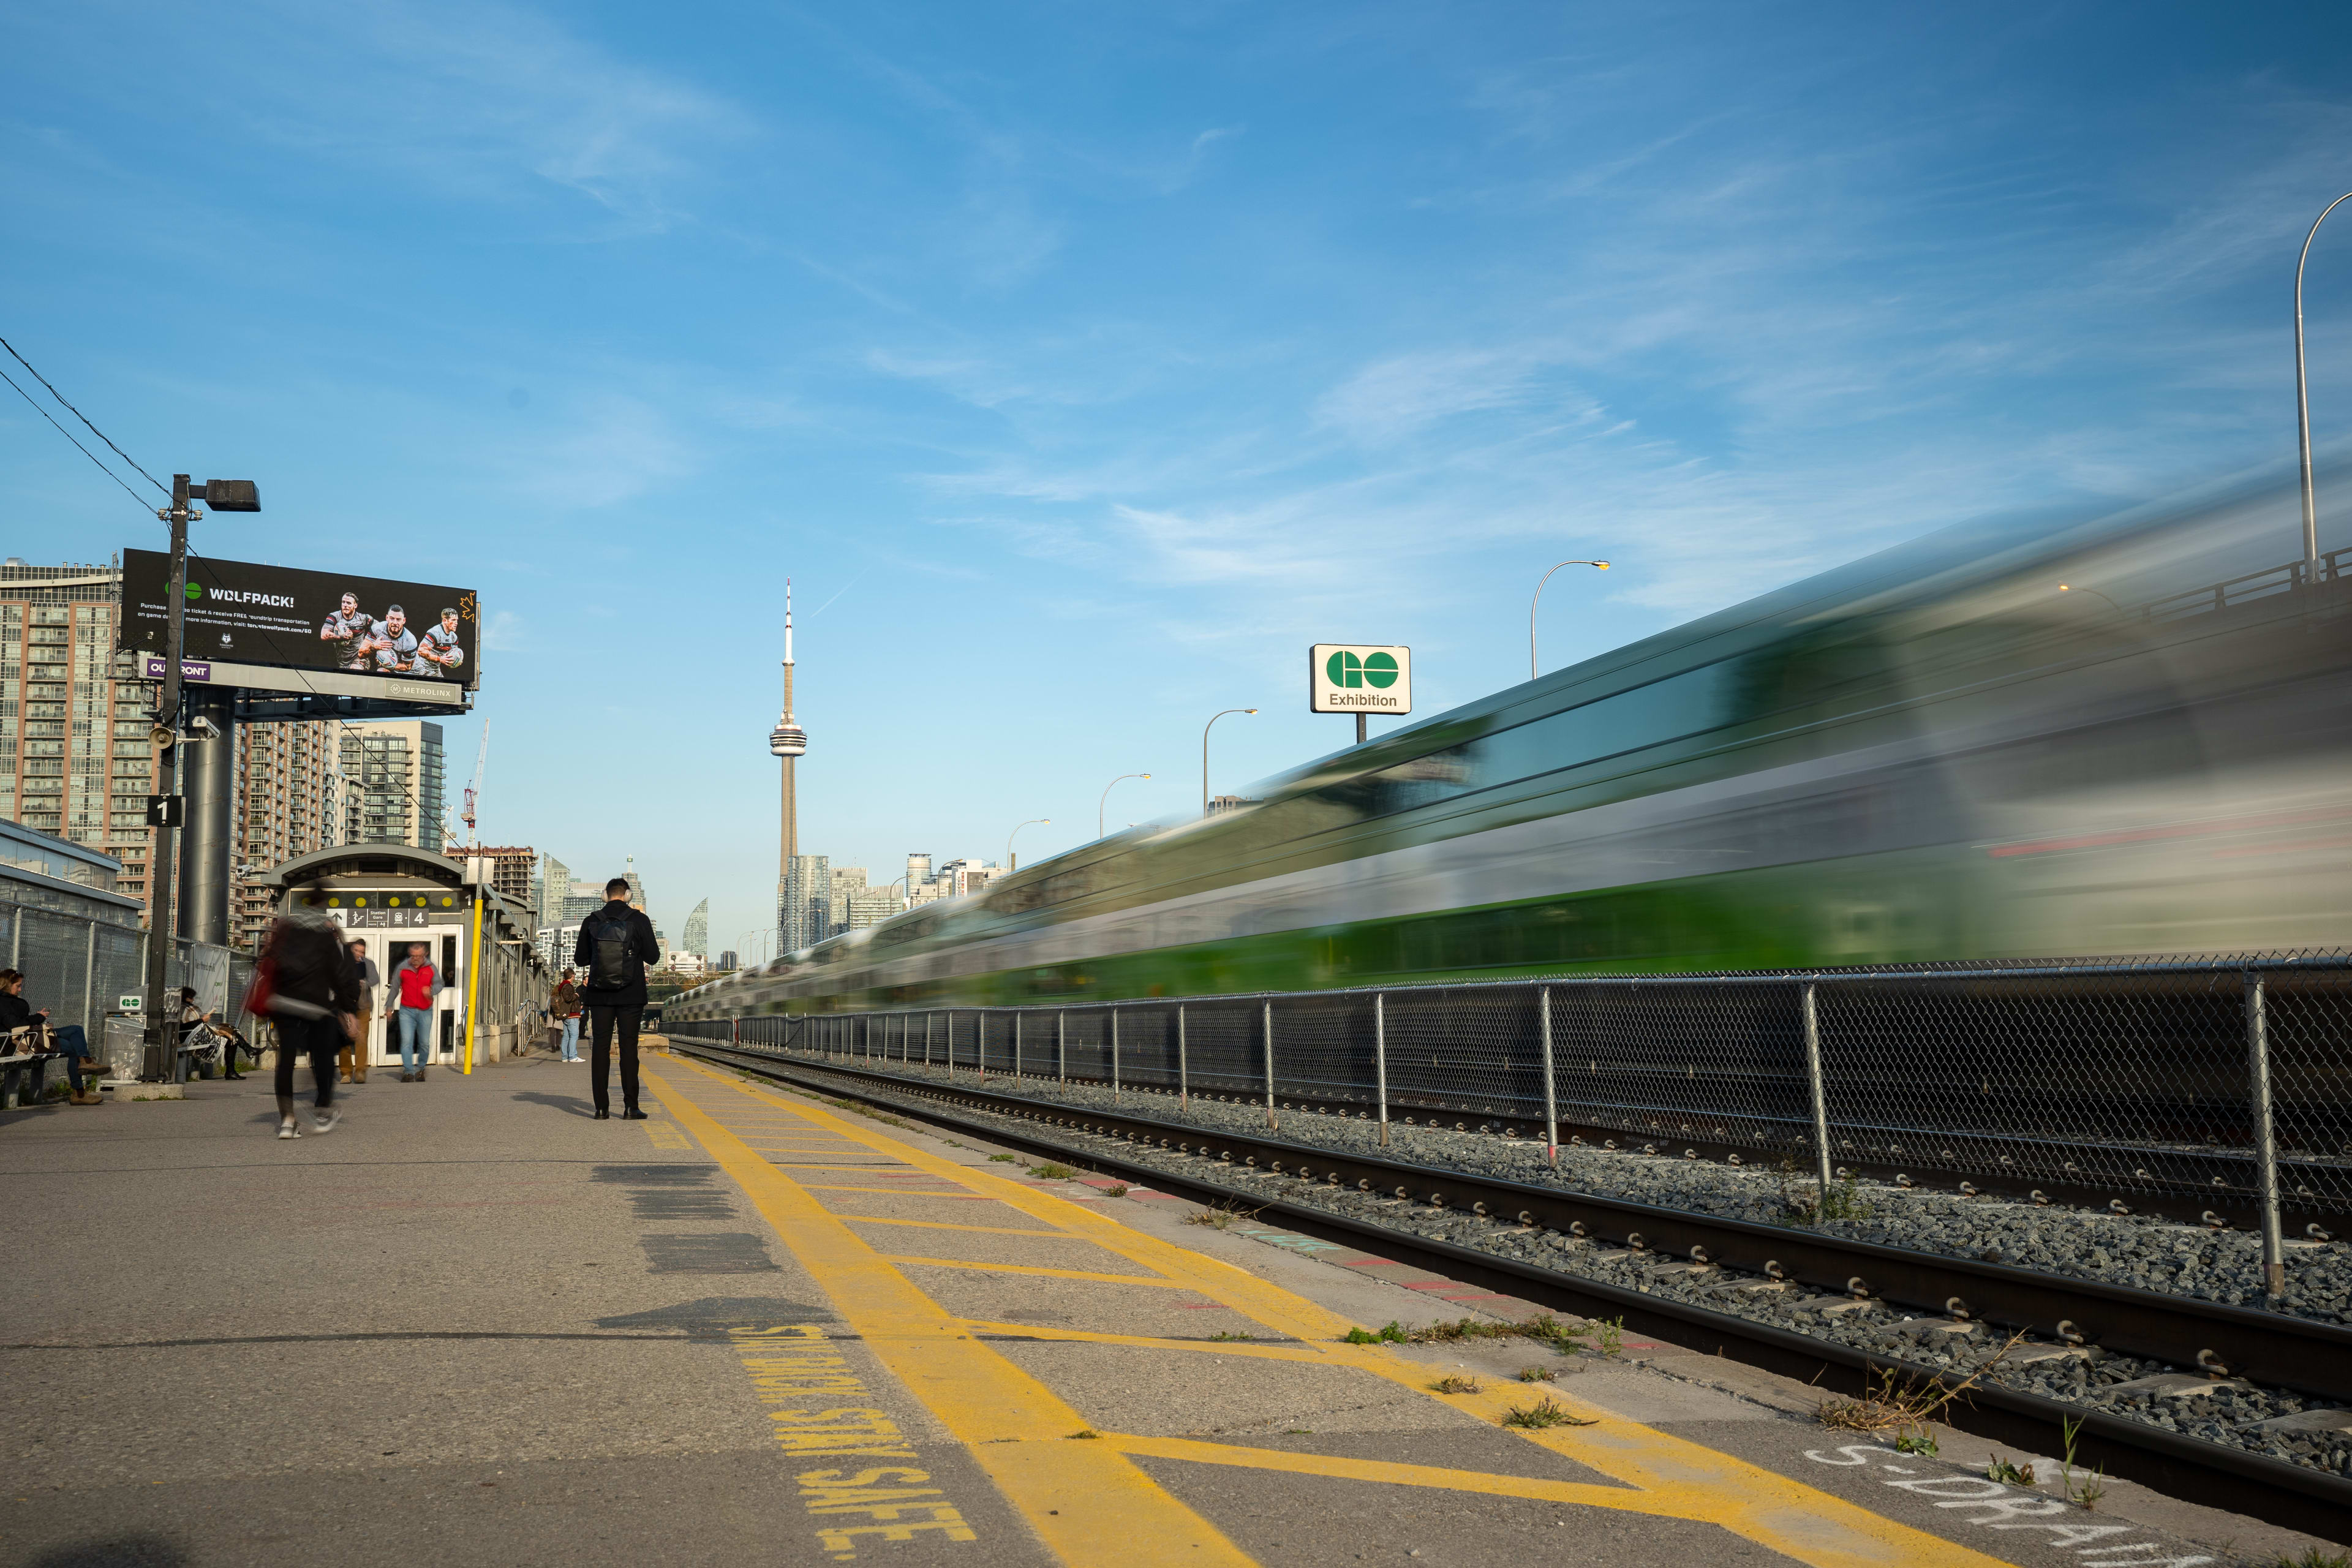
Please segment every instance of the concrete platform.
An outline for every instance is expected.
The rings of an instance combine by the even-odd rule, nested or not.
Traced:
[[[1821,1427],[1811,1392],[1763,1373],[1642,1341],[1570,1356],[1523,1339],[1414,1346],[1344,1344],[1349,1328],[1528,1317],[1525,1303],[1243,1218],[1215,1228],[1173,1196],[1033,1174],[1030,1161],[658,1056],[647,1067],[650,1121],[589,1121],[586,1068],[538,1058],[411,1085],[377,1074],[334,1134],[278,1142],[267,1080],[194,1084],[185,1101],[31,1110],[0,1118],[0,1165],[17,1194],[0,1336],[0,1563],[26,1564],[898,1563],[911,1564],[1575,1563],[2042,1564],[2090,1556],[2187,1568],[2301,1552],[2305,1538],[2116,1484],[2095,1510],[1983,1478],[1982,1442],[1941,1430],[1942,1457],[1925,1459]],[[1548,1398],[1566,1420],[1527,1429],[1507,1417]]]

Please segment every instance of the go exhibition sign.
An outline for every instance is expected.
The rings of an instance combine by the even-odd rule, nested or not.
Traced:
[[[1411,650],[1401,646],[1313,645],[1309,657],[1310,711],[1318,713],[1367,713],[1402,714],[1411,712]]]

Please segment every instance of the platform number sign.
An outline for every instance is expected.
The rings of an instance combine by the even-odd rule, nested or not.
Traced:
[[[1310,711],[1318,713],[1358,713],[1402,714],[1411,712],[1411,649],[1401,646],[1357,645],[1313,645],[1309,657]]]

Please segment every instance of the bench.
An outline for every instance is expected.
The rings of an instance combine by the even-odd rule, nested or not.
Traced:
[[[35,1051],[0,1057],[0,1110],[13,1110],[22,1107],[27,1089],[33,1104],[42,1103],[47,1088],[47,1063],[65,1059],[64,1053],[52,1051]]]

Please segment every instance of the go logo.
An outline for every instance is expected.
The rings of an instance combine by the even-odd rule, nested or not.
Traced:
[[[1398,662],[1388,653],[1374,653],[1360,660],[1355,654],[1341,649],[1333,653],[1326,662],[1325,671],[1331,686],[1359,689],[1366,686],[1384,689],[1394,684],[1400,673]]]

